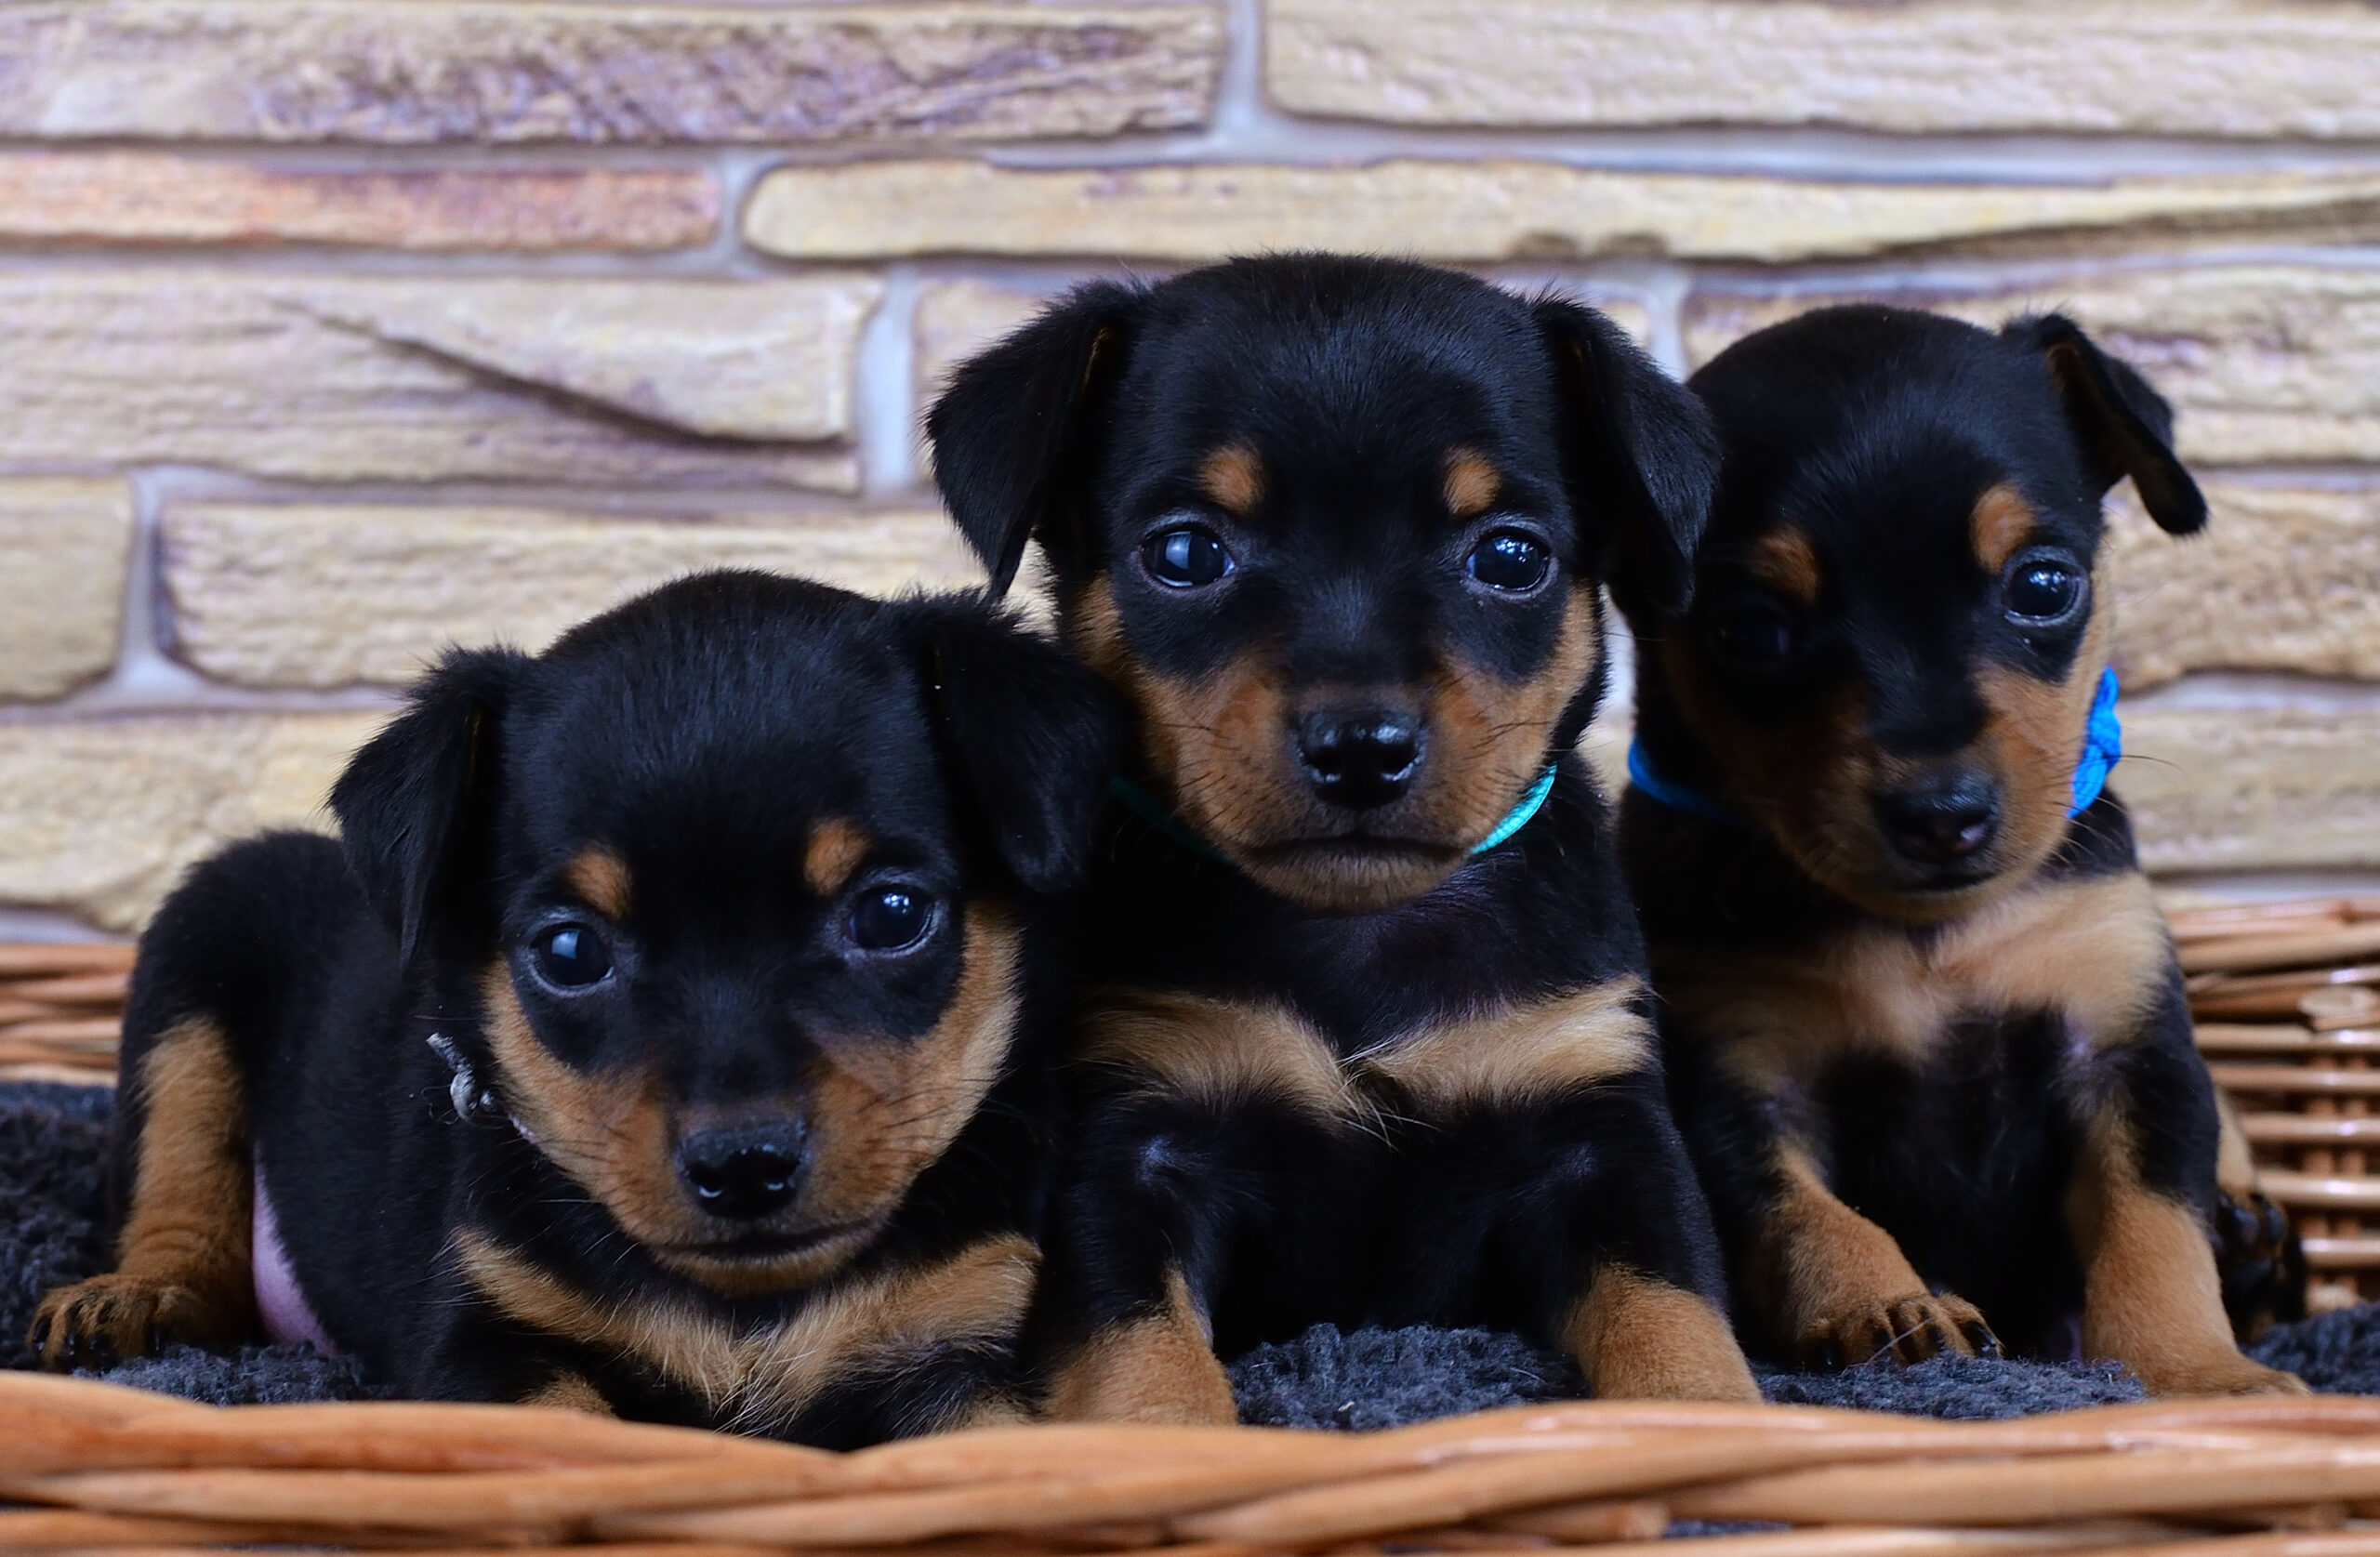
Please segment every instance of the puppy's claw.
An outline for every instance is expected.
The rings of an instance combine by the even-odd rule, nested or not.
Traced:
[[[1923,1294],[1867,1304],[1813,1328],[1804,1338],[1800,1349],[1805,1365],[1826,1370],[1862,1364],[1880,1354],[1888,1354],[1905,1366],[1940,1355],[2000,1355],[2000,1346],[1978,1311],[1953,1294]]]
[[[2003,1355],[2003,1350],[1995,1336],[1987,1326],[1979,1321],[1962,1326],[1962,1332],[1976,1356],[1996,1360]]]
[[[40,1304],[27,1339],[45,1366],[55,1371],[104,1367],[155,1352],[170,1341],[212,1339],[219,1326],[212,1323],[210,1306],[199,1293],[188,1287],[111,1273],[50,1292]]]

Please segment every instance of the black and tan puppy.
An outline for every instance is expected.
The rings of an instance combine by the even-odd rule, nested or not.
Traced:
[[[1575,1353],[1599,1394],[1752,1399],[1753,1384],[1726,1322],[1710,1222],[1664,1102],[1637,937],[1597,789],[1573,748],[1602,689],[1601,581],[1653,612],[1680,602],[1716,462],[1703,413],[1599,315],[1562,299],[1529,303],[1467,276],[1391,262],[1289,256],[1199,270],[1154,287],[1087,286],[961,370],[931,417],[938,478],[957,521],[1004,584],[1032,535],[1047,549],[1065,637],[1136,708],[1141,740],[1088,891],[1086,989],[1075,1028],[1073,1143],[1035,1333],[1061,1416],[1227,1420],[1233,1401],[1216,1356],[1318,1323],[1501,1325]]]
[[[557,1403],[842,1445],[1017,1412],[1014,1339],[1035,1281],[1051,1138],[1052,953],[1042,895],[1078,872],[1119,726],[1097,680],[972,596],[879,603],[811,583],[734,573],[681,580],[579,627],[536,659],[505,651],[451,653],[346,771],[332,798],[345,843],[293,833],[242,843],[197,869],[145,935],[127,1013],[114,1149],[122,1233],[116,1271],[49,1296],[34,1342],[59,1366],[136,1353],[165,1339],[222,1343],[252,1329],[334,1345],[410,1396]]]
[[[2206,519],[2201,494],[2170,448],[2168,406],[2063,317],[2021,320],[1996,334],[1930,314],[1864,307],[1818,310],[1739,341],[1691,380],[1718,420],[1727,456],[1689,617],[1666,623],[1639,612],[1637,783],[1623,801],[1623,845],[1652,953],[1675,1100],[1730,1255],[1739,1313],[1758,1347],[1819,1364],[1992,1350],[2117,1358],[2158,1393],[2234,1392],[2297,1388],[2236,1350],[2209,1240],[2241,1220],[2217,1189],[2217,1099],[2195,1048],[2177,964],[2117,798],[2100,787],[2117,750],[2100,504],[2128,476],[2159,525],[2187,535]]]

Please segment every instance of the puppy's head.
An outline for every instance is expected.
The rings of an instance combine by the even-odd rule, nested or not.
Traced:
[[[2203,525],[2204,502],[2170,448],[2171,411],[2139,376],[2059,316],[2016,321],[1996,335],[1937,315],[1862,306],[1819,310],[1739,341],[1690,381],[1718,418],[1727,459],[1687,620],[1647,629],[1640,673],[1640,728],[1652,756],[1765,830],[1808,876],[1849,899],[1895,917],[1935,919],[1964,911],[2042,864],[2064,836],[2088,715],[2109,658],[2109,618],[2098,568],[2104,493],[2128,475],[2159,524],[2178,534]]]
[[[1291,256],[1229,262],[1144,289],[1086,287],[960,370],[930,418],[938,480],[954,517],[1003,586],[1034,536],[1051,559],[1064,631],[1135,706],[1148,777],[1192,827],[1266,888],[1315,907],[1375,909],[1421,894],[1448,875],[1584,728],[1601,687],[1600,582],[1655,614],[1681,603],[1716,463],[1704,414],[1597,313],[1559,298],[1528,303],[1469,276],[1389,261]]]
[[[754,574],[708,574],[673,584],[573,631],[537,659],[502,652],[454,653],[415,691],[409,707],[359,754],[333,795],[351,863],[428,985],[481,1007],[477,1050],[499,1101],[534,1143],[664,1266],[730,1295],[783,1289],[818,1280],[875,1235],[919,1172],[949,1145],[1010,1062],[1023,896],[1062,886],[1078,871],[1119,725],[1097,680],[970,597],[878,603],[813,585]]]

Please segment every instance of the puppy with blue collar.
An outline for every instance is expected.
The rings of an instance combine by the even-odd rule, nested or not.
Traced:
[[[2101,499],[2125,477],[2164,531],[2188,535],[2205,523],[2203,498],[2170,447],[2170,409],[2140,377],[2059,315],[2020,320],[1995,333],[1925,313],[1860,306],[1815,311],[1738,342],[1691,380],[1719,425],[1726,460],[1686,618],[1638,617],[1638,736],[1622,811],[1622,849],[1650,948],[1674,1104],[1712,1199],[1749,1344],[1782,1361],[1821,1366],[1998,1352],[2117,1359],[2161,1395],[2294,1392],[2303,1385],[2241,1354],[2231,1316],[2286,1308],[2272,1219],[2218,1185],[2219,1100],[2196,1050],[2178,964],[2108,775],[2120,752]]]

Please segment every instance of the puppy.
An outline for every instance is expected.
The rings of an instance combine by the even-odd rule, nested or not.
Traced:
[[[2118,754],[2100,503],[2125,476],[2163,530],[2188,535],[2205,522],[2202,497],[2171,449],[2169,408],[2138,376],[2056,314],[1987,331],[1924,313],[1858,306],[1813,312],[1736,343],[1690,381],[1717,418],[1726,459],[1689,616],[1670,622],[1638,610],[1638,734],[1622,845],[1652,952],[1676,1106],[1710,1193],[1751,1338],[1772,1354],[1818,1365],[1996,1351],[2116,1358],[2158,1394],[2288,1391],[2300,1386],[2237,1352],[2210,1247],[2210,1219],[2235,1221],[2217,1188],[2217,1098],[2196,1050],[2176,960],[2106,772]]]
[[[959,525],[1004,585],[1031,536],[1046,548],[1064,637],[1135,709],[1139,745],[1094,860],[1073,1039],[1071,1147],[1033,1339],[1052,1411],[1068,1418],[1230,1420],[1234,1401],[1217,1356],[1328,1322],[1504,1326],[1574,1354],[1599,1394],[1756,1399],[1725,1318],[1712,1233],[1663,1097],[1639,945],[1595,785],[1572,749],[1601,693],[1600,581],[1653,613],[1681,603],[1715,464],[1705,416],[1597,313],[1559,298],[1528,303],[1468,276],[1388,261],[1293,256],[1229,262],[1146,288],[1089,285],[960,370],[930,418],[938,481]]]
[[[556,1404],[844,1445],[1018,1412],[1013,1341],[1035,1280],[1051,1141],[1054,950],[1043,895],[1078,872],[1118,731],[1107,692],[1053,646],[1022,634],[976,597],[878,601],[757,573],[679,581],[577,628],[536,659],[502,650],[449,653],[335,786],[342,841],[284,833],[237,845],[196,870],[145,934],[127,1010],[113,1147],[122,1232],[116,1271],[48,1296],[33,1334],[53,1366],[132,1356],[165,1340],[224,1344],[255,1328],[357,1354],[373,1376],[415,1397]]]

